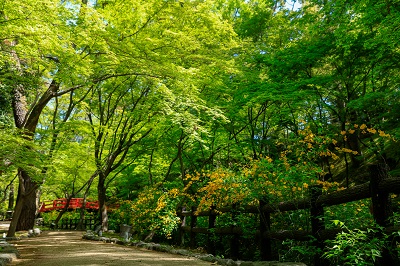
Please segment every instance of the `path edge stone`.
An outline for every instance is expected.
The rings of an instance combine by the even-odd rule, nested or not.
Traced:
[[[4,266],[9,264],[14,260],[18,258],[19,258],[19,253],[15,245],[9,243],[4,239],[3,238],[0,242],[0,266]]]
[[[267,261],[235,261],[231,259],[227,259],[219,258],[210,254],[204,254],[196,253],[183,249],[176,249],[172,247],[167,245],[163,245],[155,243],[151,243],[140,241],[135,242],[127,241],[123,241],[119,239],[115,238],[109,238],[101,236],[95,235],[95,233],[91,231],[87,231],[82,237],[82,239],[94,241],[101,241],[107,243],[112,243],[121,245],[132,246],[149,250],[163,252],[195,258],[212,263],[224,266],[307,266],[306,264],[299,262],[289,262]]]

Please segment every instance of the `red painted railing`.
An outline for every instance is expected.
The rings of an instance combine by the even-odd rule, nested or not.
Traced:
[[[60,210],[64,208],[67,203],[67,199],[63,198],[64,199],[49,200],[43,201],[39,210],[39,212],[47,212],[55,210]],[[83,202],[83,198],[72,198],[69,203],[68,208],[69,210],[82,208]],[[87,201],[85,205],[86,210],[87,209],[93,210],[97,210],[99,209],[99,205],[98,201]]]

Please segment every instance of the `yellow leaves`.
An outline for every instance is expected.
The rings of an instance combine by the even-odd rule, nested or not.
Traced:
[[[279,158],[262,155],[259,160],[249,160],[248,164],[236,173],[221,169],[211,172],[195,173],[187,178],[191,186],[199,183],[196,195],[203,211],[213,205],[219,207],[238,202],[252,202],[255,197],[265,197],[271,202],[279,202],[309,196],[309,190],[312,185],[321,185],[324,191],[336,191],[345,189],[338,184],[325,181],[312,181],[310,177],[316,175],[323,176],[326,168],[334,169],[342,162],[338,161],[343,154],[359,155],[359,151],[344,147],[343,139],[359,136],[364,131],[373,134],[387,135],[382,131],[369,128],[364,124],[360,125],[354,124],[353,127],[349,124],[346,129],[338,132],[338,134],[318,135],[312,133],[309,127],[299,132],[299,141],[290,147],[289,143],[281,144]],[[323,170],[313,160],[321,160],[320,156],[327,161]],[[175,195],[178,191],[171,192],[171,196]]]
[[[197,172],[193,175],[189,174],[186,174],[185,179],[185,180],[198,181],[200,180],[201,176],[201,174]]]
[[[384,131],[378,130],[379,134],[379,136],[384,137],[390,137],[390,134],[386,134]]]
[[[180,193],[180,191],[176,188],[174,188],[172,189],[167,193],[173,197],[177,197]]]
[[[246,184],[242,182],[243,178],[247,179],[247,176],[252,176],[258,167],[257,163],[254,164],[256,165],[252,165],[243,169],[244,177],[240,177],[228,171],[220,169],[213,172],[205,173],[202,174],[202,178],[208,181],[197,190],[197,194],[200,198],[199,208],[198,209],[199,211],[208,209],[211,206],[219,206],[227,204],[230,204],[242,201],[245,198],[249,196],[250,190],[248,189]],[[266,177],[265,173],[260,175]]]
[[[331,182],[318,180],[314,182],[317,183],[315,184],[322,185],[323,191],[327,191],[332,189],[339,190],[339,183],[335,182]]]
[[[167,206],[167,203],[164,195],[163,195],[158,199],[157,204],[155,211],[158,212],[159,212]]]
[[[264,185],[267,186],[271,186],[274,184],[270,181],[268,179],[265,183],[264,181]]]
[[[368,128],[367,125],[363,124],[359,127],[360,129],[362,134],[368,134],[366,133],[374,134],[378,133],[380,137],[391,137],[390,134],[386,134],[385,132],[381,130],[377,130],[374,128]]]
[[[346,148],[342,148],[336,147],[335,149],[338,151],[346,153],[353,153],[351,154],[356,155],[359,153],[356,151],[354,151],[350,149]]]
[[[335,160],[339,159],[339,158],[336,154],[332,153],[332,159]]]
[[[368,134],[366,133],[374,134],[378,133],[380,137],[391,137],[390,134],[387,134],[381,130],[378,130],[374,128],[370,128],[365,124],[363,124],[359,126],[358,124],[354,124],[353,126],[354,127],[347,130],[343,130],[339,133],[343,136],[343,138],[346,142],[347,140],[346,134],[348,133],[350,134],[354,134],[358,131],[357,130],[362,134]],[[335,146],[337,143],[337,141],[336,140],[332,140],[332,142]]]
[[[329,150],[325,151],[323,151],[319,152],[319,156],[323,157],[324,156],[328,157],[332,157],[336,156],[334,153]]]

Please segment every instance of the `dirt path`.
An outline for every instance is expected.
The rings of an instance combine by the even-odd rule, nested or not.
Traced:
[[[192,258],[176,255],[146,250],[133,247],[127,247],[119,245],[94,241],[82,240],[82,236],[83,232],[75,231],[48,231],[37,237],[31,238],[24,238],[18,241],[9,242],[15,244],[21,255],[21,259],[13,261],[11,265],[25,266],[29,265],[46,266],[73,266],[88,265],[92,266],[103,265],[127,266],[131,265],[140,266],[188,266],[209,266],[211,263]]]

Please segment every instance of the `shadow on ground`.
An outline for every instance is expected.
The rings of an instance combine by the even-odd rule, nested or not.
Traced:
[[[35,265],[42,266],[78,266],[85,265],[96,266],[100,265],[117,266],[127,266],[131,265],[140,266],[185,266],[189,265],[194,266],[203,266],[210,265],[210,263],[193,258],[178,255],[159,252],[133,247],[122,246],[114,244],[82,240],[83,231],[45,231],[40,236],[29,238],[26,237],[19,240],[8,242],[15,245],[18,250],[20,255],[20,259],[14,259],[10,265],[29,266]],[[0,225],[0,232],[8,229],[8,224],[3,222]]]

